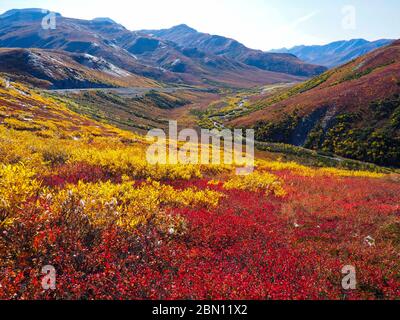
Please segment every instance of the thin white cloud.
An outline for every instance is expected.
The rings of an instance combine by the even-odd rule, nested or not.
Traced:
[[[290,27],[294,28],[295,27],[299,26],[301,24],[310,20],[314,17],[319,14],[320,11],[318,10],[313,12],[312,12],[297,19],[290,24]]]

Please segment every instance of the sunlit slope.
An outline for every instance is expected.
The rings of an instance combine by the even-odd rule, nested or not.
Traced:
[[[400,42],[398,41],[390,45],[359,58],[341,67],[329,71],[311,80],[271,97],[255,102],[244,115],[230,122],[231,126],[255,126],[257,133],[257,138],[264,141],[281,142],[317,149],[355,159],[386,165],[399,166],[400,162],[399,118],[400,112]]]
[[[15,81],[23,82],[38,87],[48,89],[89,88],[132,87],[156,87],[161,86],[153,80],[129,72],[118,67],[104,59],[87,54],[71,53],[63,51],[59,51],[35,49],[10,49],[2,48],[0,51],[0,72],[6,73],[9,78]]]

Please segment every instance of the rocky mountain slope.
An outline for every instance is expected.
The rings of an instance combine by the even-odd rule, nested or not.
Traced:
[[[22,82],[28,83],[36,87],[48,89],[85,88],[124,87],[130,86],[139,87],[155,87],[160,86],[155,81],[133,74],[114,65],[104,59],[93,56],[89,54],[71,53],[63,51],[57,51],[37,49],[0,49],[0,72],[5,73],[10,80],[18,80]]]
[[[305,63],[292,54],[282,53],[269,53],[258,50],[249,49],[245,46],[234,39],[230,39],[225,37],[198,32],[186,25],[180,25],[169,29],[159,30],[142,30],[141,33],[158,37],[165,40],[174,42],[183,47],[188,48],[196,48],[204,52],[226,58],[232,59],[238,62],[264,70],[276,72],[280,72],[308,77],[320,74],[327,69],[324,67]]]

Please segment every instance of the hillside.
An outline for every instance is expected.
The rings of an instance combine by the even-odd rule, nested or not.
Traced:
[[[172,88],[156,88],[148,90],[144,90],[140,93],[133,88],[127,88],[125,89],[72,90],[65,92],[46,92],[46,95],[66,104],[71,109],[81,114],[88,116],[101,122],[111,124],[122,129],[145,134],[152,129],[158,128],[167,130],[169,124],[168,119],[179,119],[179,125],[183,127],[192,127],[195,122],[190,115],[190,110],[193,109],[203,108],[220,96],[218,94],[202,90],[198,90],[179,88],[175,90]]]
[[[400,188],[397,176],[368,172],[339,170],[331,168],[315,169],[296,164],[257,158],[256,171],[245,177],[235,176],[235,165],[150,165],[144,156],[149,143],[141,136],[119,130],[69,111],[65,104],[44,96],[17,83],[6,83],[2,78],[0,87],[0,299],[315,299],[396,299],[400,297],[398,248],[399,244],[398,199]],[[359,290],[343,291],[341,269],[350,263],[358,266]],[[50,264],[57,269],[57,290],[44,291],[41,285],[41,266]]]
[[[215,55],[231,59],[244,64],[264,70],[276,72],[292,74],[294,75],[308,77],[317,75],[325,71],[325,67],[305,63],[292,54],[287,54],[269,53],[258,50],[249,49],[245,46],[234,39],[230,39],[225,37],[198,32],[186,25],[179,25],[169,29],[157,30],[143,30],[139,33],[155,36],[165,40],[171,41],[187,49],[195,48],[204,52]]]
[[[160,85],[154,81],[131,73],[121,69],[103,59],[86,54],[69,53],[64,51],[56,51],[37,49],[0,49],[0,73],[7,73],[10,80],[24,82],[40,88],[51,89],[84,88],[123,87],[156,87]]]
[[[250,66],[235,60],[210,53],[188,50],[172,42],[130,31],[109,19],[82,20],[63,17],[61,14],[57,14],[55,30],[44,30],[41,26],[42,19],[47,15],[40,9],[25,9],[21,10],[12,10],[0,16],[0,47],[7,48],[33,48],[62,51],[77,54],[88,54],[129,73],[163,82],[206,86],[251,87],[267,83],[300,81],[300,76],[305,76],[309,73],[304,73],[285,68],[276,68],[272,71],[262,70],[254,66]],[[304,62],[297,60],[293,62],[296,68],[303,68]],[[312,66],[305,66],[312,69]]]
[[[254,126],[257,130],[257,138],[262,141],[283,142],[300,146],[304,146],[355,159],[386,165],[400,166],[400,144],[399,135],[400,111],[399,107],[400,97],[400,42],[396,41],[391,45],[377,50],[365,56],[359,58],[341,67],[329,71],[318,77],[265,99],[260,99],[251,105],[244,115],[231,121],[229,125],[242,126]]]
[[[330,68],[342,65],[346,63],[381,47],[388,45],[395,40],[384,39],[373,41],[369,41],[362,39],[352,39],[354,40],[332,42],[326,45],[302,46],[297,46],[290,49],[281,49],[273,50],[270,52],[292,54],[304,61],[308,63],[321,65]]]

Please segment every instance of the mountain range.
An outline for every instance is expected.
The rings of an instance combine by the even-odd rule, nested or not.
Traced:
[[[146,35],[155,36],[164,40],[171,41],[183,47],[192,48],[219,56],[235,60],[241,63],[264,70],[278,72],[282,72],[307,77],[317,75],[326,70],[326,68],[305,63],[292,54],[283,53],[277,54],[273,54],[259,50],[250,49],[233,39],[215,35],[198,32],[186,25],[182,24],[169,29],[157,30],[143,30],[138,32]]]
[[[198,85],[207,86],[250,87],[267,83],[300,81],[306,77],[317,75],[326,70],[324,67],[308,64],[289,54],[266,53],[249,49],[236,41],[222,37],[197,33],[208,45],[198,46],[194,43],[184,43],[177,40],[173,41],[155,32],[131,31],[107,18],[101,18],[86,20],[68,18],[56,13],[56,30],[42,28],[42,21],[48,13],[41,9],[9,10],[0,16],[0,47],[7,48],[42,49],[42,56],[50,56],[55,54],[46,51],[58,51],[69,56],[86,54],[99,59],[110,66],[123,70],[127,76],[134,75],[166,83]],[[182,35],[192,36],[194,30],[188,27],[179,26],[169,30],[168,34],[172,35],[177,32]],[[75,56],[67,59],[79,64],[79,59]],[[79,84],[79,79],[72,79],[72,83]],[[52,83],[52,87],[59,87],[58,83]],[[18,64],[14,66],[14,72],[18,68]],[[88,82],[83,81],[84,88]],[[0,72],[6,72],[4,68]],[[237,55],[239,49],[241,54]]]
[[[283,48],[285,49],[272,50],[271,52],[278,53],[289,53],[295,55],[302,60],[309,63],[314,64],[322,65],[330,68],[345,64],[350,61],[377,49],[387,45],[395,40],[383,39],[371,42],[364,39],[355,39],[347,41],[338,41],[330,43],[326,45],[301,46],[297,46],[290,49]]]

